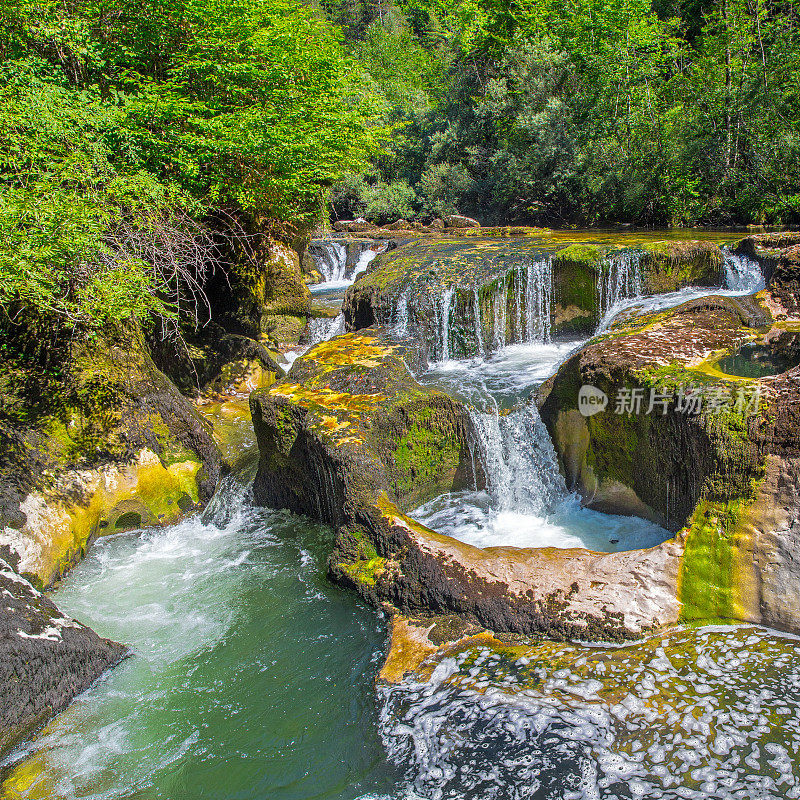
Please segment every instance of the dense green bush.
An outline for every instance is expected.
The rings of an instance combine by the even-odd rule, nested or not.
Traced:
[[[158,0],[8,0],[0,10],[0,152],[0,304],[11,317],[17,308],[28,307],[76,325],[99,325],[125,317],[171,316],[196,304],[204,272],[224,257],[219,235],[237,231],[280,233],[311,221],[329,189],[350,172],[363,170],[379,152],[381,107],[357,63],[344,52],[338,31],[300,0],[179,0],[166,4]]]

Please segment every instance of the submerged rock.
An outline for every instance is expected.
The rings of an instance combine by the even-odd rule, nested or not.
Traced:
[[[679,533],[675,541],[680,549],[680,578],[677,586],[683,620],[740,620],[800,631],[800,453],[800,409],[796,402],[800,377],[800,334],[800,319],[774,323],[767,309],[776,303],[768,292],[758,298],[706,297],[667,311],[636,318],[625,318],[573,356],[542,389],[542,417],[553,438],[566,478],[595,509],[647,517]],[[775,373],[754,377],[722,371],[721,366],[737,364],[730,358],[752,344],[777,357]],[[585,387],[608,402],[589,409]]]
[[[12,570],[8,564],[0,559],[0,681],[3,687],[0,702],[0,756],[5,756],[12,747],[29,736],[67,706],[72,699],[92,685],[105,671],[127,656],[128,650],[125,646],[100,637],[88,628],[62,614],[52,602]]]

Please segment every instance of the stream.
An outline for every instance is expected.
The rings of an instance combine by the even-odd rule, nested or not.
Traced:
[[[413,800],[428,798],[574,800],[718,798],[800,798],[800,639],[750,626],[678,629],[626,646],[544,642],[517,652],[470,646],[396,685],[374,687],[385,650],[384,616],[324,578],[332,531],[303,518],[252,506],[249,493],[257,454],[245,405],[230,402],[206,408],[236,466],[205,510],[167,528],[129,532],[102,538],[52,595],[60,608],[102,634],[130,644],[133,654],[14,754],[6,768],[3,798],[185,799],[206,798]],[[442,495],[412,514],[435,529],[476,545],[583,547],[609,551],[652,546],[671,535],[654,524],[632,517],[613,517],[585,509],[563,483],[549,438],[529,397],[581,341],[550,341],[547,326],[532,318],[519,322],[520,342],[500,342],[471,359],[450,359],[445,344],[421,381],[448,390],[468,403],[478,438],[476,451],[490,480],[487,489]],[[663,307],[713,291],[696,289],[649,299],[637,292],[635,263],[627,262],[623,277],[608,284],[601,330],[616,313]],[[347,275],[341,251],[321,249],[320,272],[330,279],[313,290],[334,303],[357,272]],[[757,289],[761,278],[748,263],[728,264],[727,293],[740,294]],[[337,317],[314,330],[312,340],[328,339],[342,331]],[[540,315],[548,299],[539,295],[525,306]]]

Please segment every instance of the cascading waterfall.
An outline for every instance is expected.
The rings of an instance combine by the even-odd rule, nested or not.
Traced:
[[[606,316],[608,312],[617,307],[623,302],[630,299],[641,297],[643,293],[640,266],[641,254],[632,250],[625,250],[602,259],[599,266],[600,270],[598,282],[598,314],[601,319]]]
[[[548,258],[532,261],[511,270],[492,284],[466,289],[451,287],[444,289],[434,302],[438,342],[438,356],[441,361],[473,354],[483,357],[510,344],[549,341],[551,332],[552,276],[552,260]],[[398,328],[398,319],[404,323],[403,332],[408,332],[408,297],[405,293],[400,300],[393,325]],[[456,308],[466,312],[473,324],[467,330]],[[460,337],[453,337],[454,325],[460,325]],[[466,347],[468,352],[458,352],[460,346]]]
[[[743,255],[731,253],[727,248],[722,248],[727,288],[735,292],[750,293],[759,291],[765,287],[764,277],[759,264],[755,261]]]
[[[439,307],[440,322],[439,326],[441,347],[441,360],[446,361],[450,359],[450,335],[451,331],[450,326],[452,302],[455,295],[453,289],[449,288],[442,291]]]
[[[407,336],[409,331],[409,320],[408,295],[405,291],[399,298],[394,316],[393,327],[395,334],[402,337]]]
[[[334,337],[344,333],[345,327],[344,315],[341,313],[332,318],[320,318],[312,319],[309,324],[308,341],[309,346],[330,340]]]
[[[471,410],[471,417],[478,440],[478,452],[495,506],[501,512],[512,511],[543,516],[568,497],[569,493],[558,467],[557,458],[552,442],[535,406],[530,404],[508,414],[488,413]]]
[[[373,259],[379,254],[387,250],[389,243],[385,241],[343,243],[334,241],[316,240],[309,245],[308,252],[314,258],[317,268],[324,278],[324,283],[346,285],[353,282],[358,276],[366,270]],[[355,254],[353,248],[361,248],[358,252],[358,258],[354,260]]]
[[[537,341],[546,342],[550,340],[551,330],[552,272],[552,259],[547,258],[527,264],[527,278],[525,290],[525,336],[524,341]]]
[[[351,277],[353,281],[361,274],[366,271],[369,265],[375,257],[381,253],[386,251],[388,247],[388,242],[373,242],[362,250],[356,263]]]
[[[324,277],[326,282],[340,282],[344,280],[347,266],[347,248],[341,243],[331,241],[329,242],[315,242],[309,248],[309,252],[315,260],[317,268]]]
[[[473,288],[472,295],[473,312],[474,316],[477,341],[477,353],[479,357],[485,357],[486,351],[482,330],[483,323],[482,318],[479,292],[477,288]]]

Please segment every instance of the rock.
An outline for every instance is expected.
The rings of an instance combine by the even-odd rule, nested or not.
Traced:
[[[542,417],[552,436],[567,480],[592,507],[614,513],[633,514],[652,519],[675,531],[680,564],[676,598],[681,603],[681,619],[688,621],[739,620],[800,632],[800,482],[800,409],[795,400],[800,383],[800,368],[783,366],[773,375],[749,379],[721,370],[722,359],[735,355],[746,341],[780,361],[789,352],[795,365],[800,361],[800,320],[773,323],[766,309],[772,304],[768,295],[759,302],[754,298],[708,297],[646,317],[622,319],[609,333],[592,341],[565,363],[542,389]],[[699,415],[679,411],[673,398],[649,413],[614,413],[620,389],[636,390],[649,399],[651,391],[672,396],[682,388],[703,393],[709,403]],[[589,384],[610,398],[605,410],[586,416],[579,411],[579,390]],[[714,410],[714,396],[722,408]]]
[[[428,227],[432,230],[439,231],[443,231],[445,227],[444,223],[442,219],[436,218],[431,221]]]
[[[52,602],[12,570],[6,562],[0,560],[0,592],[4,596],[0,613],[0,678],[3,688],[0,704],[0,756],[6,756],[13,746],[30,736],[56,714],[64,709],[72,699],[91,686],[105,671],[126,657],[128,650],[125,646],[100,637],[88,628],[63,615]]]
[[[464,621],[494,630],[546,635],[552,638],[625,638],[677,620],[678,549],[674,541],[646,551],[602,554],[581,550],[490,548],[482,550],[437,533],[412,520],[406,512],[442,492],[485,482],[470,453],[474,435],[468,413],[459,401],[415,382],[408,369],[420,369],[425,359],[414,342],[396,338],[378,329],[348,334],[315,347],[295,363],[291,377],[251,396],[251,409],[261,457],[254,489],[255,502],[302,513],[336,528],[336,542],[328,563],[331,576],[375,604],[428,618],[455,614],[462,622],[445,626],[450,630],[464,630]]]
[[[411,223],[408,221],[403,219],[399,219],[391,223],[384,225],[383,228],[390,231],[407,230],[411,229]]]
[[[774,305],[774,313],[789,316],[797,316],[800,311],[800,232],[785,232],[764,234],[747,237],[739,242],[733,250],[757,261],[762,268]]]
[[[340,232],[362,232],[370,230],[376,227],[363,218],[356,219],[358,220],[342,221],[337,221],[333,223],[334,230]]]
[[[475,219],[459,215],[449,215],[444,218],[444,225],[448,228],[456,228],[460,229],[467,228],[477,228],[481,227],[480,223]]]
[[[448,328],[448,353],[450,357],[471,357],[507,344],[525,341],[546,331],[552,336],[587,335],[594,330],[618,286],[637,283],[643,292],[666,291],[712,282],[722,285],[722,255],[716,246],[701,242],[649,243],[646,250],[622,249],[606,245],[574,244],[551,253],[545,233],[529,239],[478,241],[423,239],[407,243],[373,261],[369,271],[345,295],[344,312],[349,331],[377,324],[388,327],[398,324],[407,332],[424,340],[429,358],[440,358],[443,353],[443,331]],[[443,325],[444,303],[449,302],[448,326]]]
[[[19,570],[43,585],[50,585],[77,561],[98,535],[151,524],[167,523],[209,499],[219,480],[223,464],[208,423],[151,360],[140,332],[134,329],[122,329],[89,338],[74,337],[60,366],[61,382],[36,389],[37,401],[29,392],[41,378],[32,368],[27,373],[27,384],[15,382],[12,362],[4,363],[3,397],[5,409],[26,408],[26,417],[7,412],[0,414],[0,492],[16,494],[25,523],[6,526],[0,533],[0,544],[15,555]],[[57,352],[61,344],[51,341],[51,352]]]
[[[539,307],[545,308],[544,295],[549,289],[548,266],[538,241],[497,241],[475,243],[467,240],[419,239],[380,255],[371,263],[369,271],[347,290],[343,307],[348,330],[357,330],[377,324],[387,327],[398,326],[408,334],[417,337],[428,358],[442,358],[445,331],[449,357],[473,356],[509,342],[522,341],[528,334],[528,326],[549,325],[550,319],[539,319]],[[447,325],[444,324],[445,303],[447,307]]]
[[[704,241],[672,241],[644,243],[640,265],[642,276],[642,287],[645,294],[654,294],[672,292],[690,286],[716,287],[724,285],[723,257],[719,248],[715,243]]]

